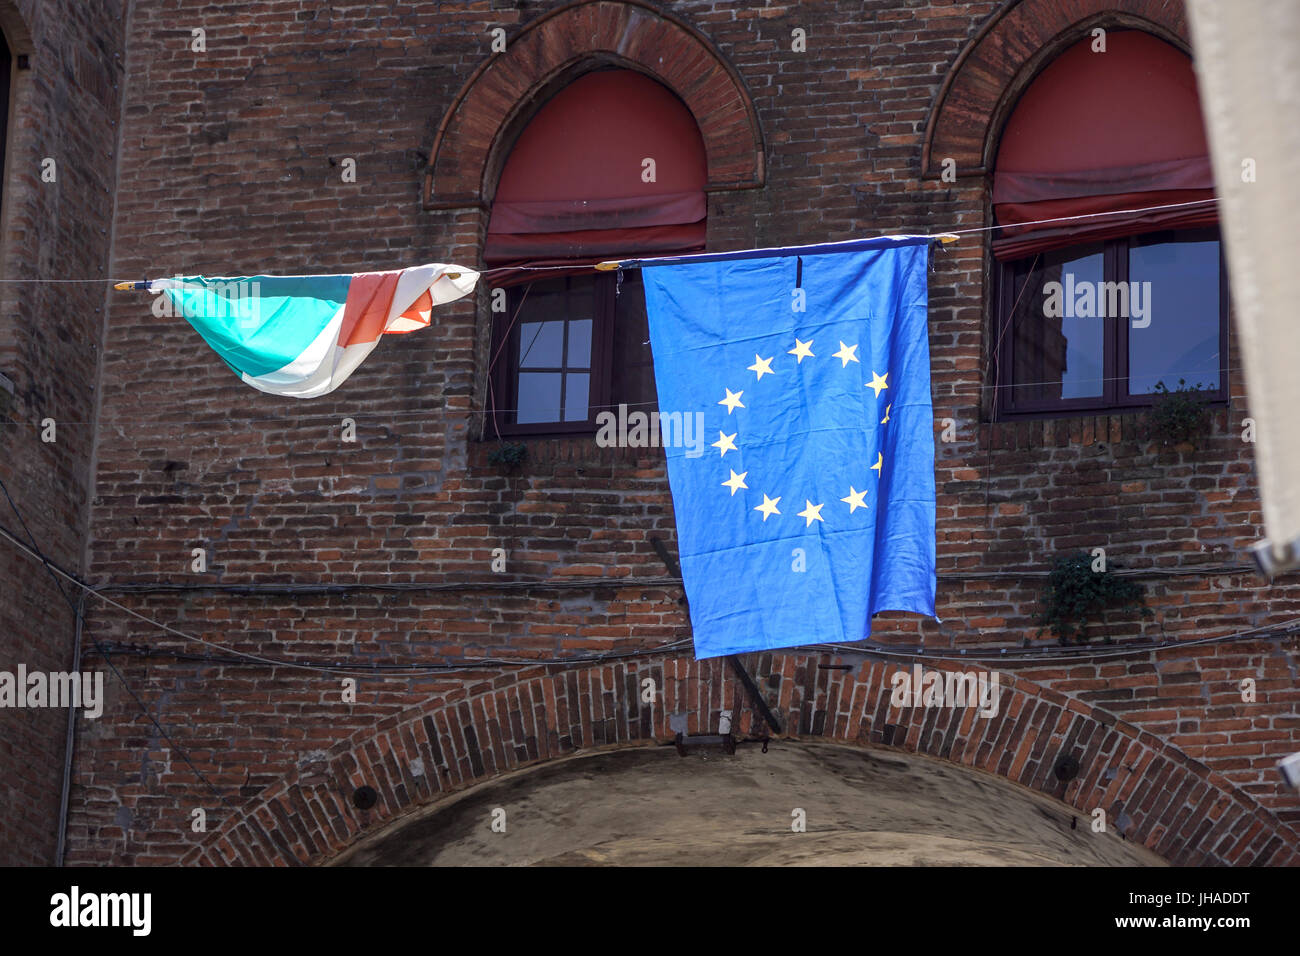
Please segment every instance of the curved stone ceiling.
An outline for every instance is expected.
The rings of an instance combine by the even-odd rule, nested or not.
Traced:
[[[579,756],[501,778],[397,822],[358,843],[333,863],[352,866],[563,865],[1077,865],[1110,866],[1163,865],[1161,858],[1111,832],[1093,834],[1089,821],[1072,809],[990,775],[929,758],[900,752],[775,740],[765,755],[755,744],[743,744],[734,756],[702,749],[680,758],[673,747],[622,749]],[[797,807],[806,811],[806,833],[791,831],[792,813]],[[494,809],[505,809],[506,832],[492,832],[491,823]]]

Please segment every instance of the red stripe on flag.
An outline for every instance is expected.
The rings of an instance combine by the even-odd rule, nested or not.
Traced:
[[[388,272],[356,274],[352,277],[344,306],[344,315],[339,334],[339,345],[346,346],[374,342],[383,334],[388,314],[401,271]]]
[[[352,277],[344,307],[344,315],[339,335],[339,345],[345,346],[375,342],[386,331],[385,327],[401,273],[401,270],[376,273],[360,273]],[[426,288],[414,303],[394,319],[393,327],[386,330],[391,334],[410,332],[429,326],[433,304],[430,291]]]

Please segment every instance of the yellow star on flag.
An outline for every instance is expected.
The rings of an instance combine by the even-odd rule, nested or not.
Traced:
[[[840,500],[849,504],[851,514],[855,512],[858,507],[867,508],[864,498],[867,491],[858,492],[850,485],[850,492],[848,497],[841,498]]]
[[[878,452],[878,459],[877,463],[871,466],[871,470],[876,470],[878,479],[882,475],[883,454]]]
[[[732,477],[720,484],[729,488],[733,497],[737,490],[748,487],[744,482],[744,478],[747,476],[747,472],[738,474],[733,470],[729,469]]]
[[[865,387],[873,388],[875,395],[877,399],[881,391],[888,388],[887,381],[888,372],[881,376],[872,371],[873,378],[872,382],[868,383]]]
[[[833,356],[842,360],[842,367],[846,367],[850,361],[859,362],[856,352],[858,345],[847,346],[841,339],[840,344],[840,350],[834,353]]]
[[[775,498],[770,498],[763,492],[764,502],[753,509],[762,512],[764,522],[773,514],[780,514],[779,510],[776,506],[781,499],[779,496]]]
[[[723,400],[721,400],[717,403],[727,406],[729,415],[733,412],[736,407],[745,407],[740,400],[740,396],[743,395],[743,390],[735,393],[724,387],[726,394]]]
[[[820,513],[823,504],[813,505],[810,500],[806,500],[806,506],[805,510],[798,513],[798,516],[805,517],[806,521],[806,527],[810,526],[814,520],[825,522]]]
[[[796,336],[796,345],[794,349],[788,350],[788,354],[795,355],[799,365],[804,357],[815,357],[810,348],[813,340],[806,342],[801,342]]]
[[[764,374],[774,374],[770,364],[773,360],[774,356],[767,359],[760,358],[759,355],[755,354],[755,364],[746,368],[749,370],[755,371],[757,376],[757,381],[760,381]]]
[[[889,415],[892,408],[892,403],[886,405],[887,407],[885,417],[881,420],[881,424],[885,424],[889,422],[890,418]]]
[[[738,450],[733,441],[738,433],[727,435],[719,430],[720,439],[710,445],[714,447],[720,448],[720,457],[725,457],[727,450]]]

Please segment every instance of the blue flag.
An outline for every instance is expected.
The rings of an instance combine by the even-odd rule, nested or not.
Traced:
[[[704,452],[678,442],[665,449],[697,659],[812,643],[857,641],[869,636],[872,614],[887,609],[933,615],[936,583],[934,452],[927,327],[928,238],[907,236],[725,257],[702,256],[644,265],[643,278],[661,416],[704,414]]]

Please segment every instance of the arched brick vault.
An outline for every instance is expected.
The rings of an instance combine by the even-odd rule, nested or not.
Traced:
[[[30,54],[34,52],[34,45],[26,22],[16,3],[11,0],[0,0],[0,30],[3,30],[5,40],[12,56],[16,57],[21,54]]]
[[[1045,65],[1067,47],[1088,35],[1094,27],[1142,29],[1190,53],[1187,21],[1183,3],[1166,0],[1015,0],[994,13],[961,51],[940,87],[925,131],[922,149],[922,173],[930,178],[940,176],[944,158],[954,158],[958,177],[990,173],[999,133],[1024,88]]]
[[[716,732],[719,711],[727,707],[740,716],[734,728],[743,735],[765,729],[724,659],[650,656],[570,668],[539,668],[489,679],[397,715],[337,743],[322,760],[274,784],[212,832],[181,861],[187,865],[298,865],[325,862],[368,832],[457,791],[505,773],[595,747],[644,746],[673,739],[668,715],[686,711],[691,733]],[[972,709],[892,708],[889,699],[896,663],[793,652],[752,655],[746,660],[785,722],[786,736],[874,746],[889,745],[986,771],[1064,802],[1086,818],[1097,807],[1105,808],[1110,825],[1175,864],[1300,865],[1300,843],[1295,832],[1222,777],[1158,738],[1093,707],[1003,671],[999,715],[979,720]],[[348,798],[363,783],[377,789],[380,801],[370,811],[356,811]],[[1058,759],[1068,752],[1080,762],[1078,776],[1065,785],[1053,773]],[[642,679],[653,678],[659,694],[651,704],[641,704]],[[818,668],[826,662],[849,665],[849,671]]]
[[[582,0],[557,9],[526,25],[518,35],[509,38],[506,51],[486,59],[464,85],[446,112],[435,135],[424,183],[425,209],[485,207],[490,203],[501,161],[524,122],[558,88],[584,71],[604,62],[642,71],[674,91],[692,112],[703,134],[707,161],[707,191],[763,186],[765,165],[763,143],[754,105],[738,73],[703,35],[677,17],[639,1]]]

